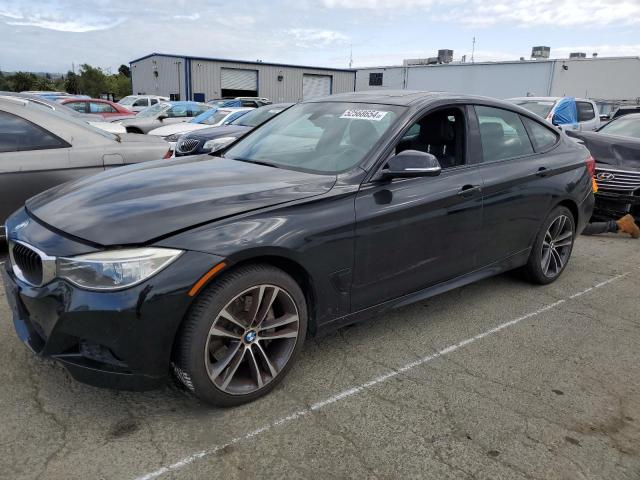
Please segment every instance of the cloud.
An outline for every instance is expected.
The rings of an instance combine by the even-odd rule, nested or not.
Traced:
[[[29,26],[58,31],[67,32],[82,33],[110,29],[124,22],[124,19],[119,19],[106,23],[96,23],[92,25],[81,21],[60,21],[37,18],[33,18],[31,19],[6,21],[7,25],[22,26]]]
[[[185,15],[174,15],[173,18],[179,20],[190,20],[192,21],[197,20],[200,18],[200,14],[198,13],[193,13],[195,14]]]
[[[337,31],[309,28],[291,28],[284,32],[293,37],[295,45],[302,48],[306,48],[314,46],[322,46],[324,47],[337,44],[345,44],[349,41],[349,37]]]
[[[371,10],[383,10],[398,9],[407,10],[419,8],[427,8],[438,2],[435,0],[322,0],[322,5],[328,8],[333,8]]]

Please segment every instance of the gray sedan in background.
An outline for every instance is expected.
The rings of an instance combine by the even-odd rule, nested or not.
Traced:
[[[127,132],[132,133],[148,133],[152,130],[164,126],[187,121],[207,110],[215,107],[198,102],[188,101],[173,101],[171,102],[160,102],[141,111],[134,117],[129,118],[116,122],[125,127]]]
[[[160,159],[170,153],[168,144],[161,138],[142,135],[127,134],[115,135],[93,127],[87,123],[53,110],[46,109],[25,98],[0,96],[0,193],[0,225],[15,210],[24,204],[25,200],[49,188],[68,181],[103,171],[107,168],[150,160]],[[0,237],[4,236],[4,225],[0,229]]]

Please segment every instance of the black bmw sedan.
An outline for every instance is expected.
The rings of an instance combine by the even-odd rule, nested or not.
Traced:
[[[10,257],[2,273],[18,336],[35,352],[59,360],[76,379],[99,386],[142,389],[160,385],[171,371],[197,396],[216,405],[229,406],[253,400],[274,388],[294,363],[308,335],[315,335],[504,271],[519,268],[536,284],[554,282],[567,266],[575,238],[590,217],[593,207],[592,179],[594,164],[587,150],[525,110],[505,102],[479,97],[401,91],[342,94],[295,105],[213,157],[199,156],[159,161],[121,168],[57,187],[33,198],[7,220]]]

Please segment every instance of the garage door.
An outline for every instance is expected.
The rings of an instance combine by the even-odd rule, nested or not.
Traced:
[[[221,70],[221,88],[229,90],[244,90],[257,91],[258,81],[258,72],[255,70],[233,69],[223,68]]]
[[[329,95],[331,94],[331,76],[317,75],[303,74],[303,100],[307,100]]]

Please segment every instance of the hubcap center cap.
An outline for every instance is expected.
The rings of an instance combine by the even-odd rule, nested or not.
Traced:
[[[247,332],[244,336],[244,341],[249,344],[255,341],[257,335],[255,331],[252,330],[252,331]]]

